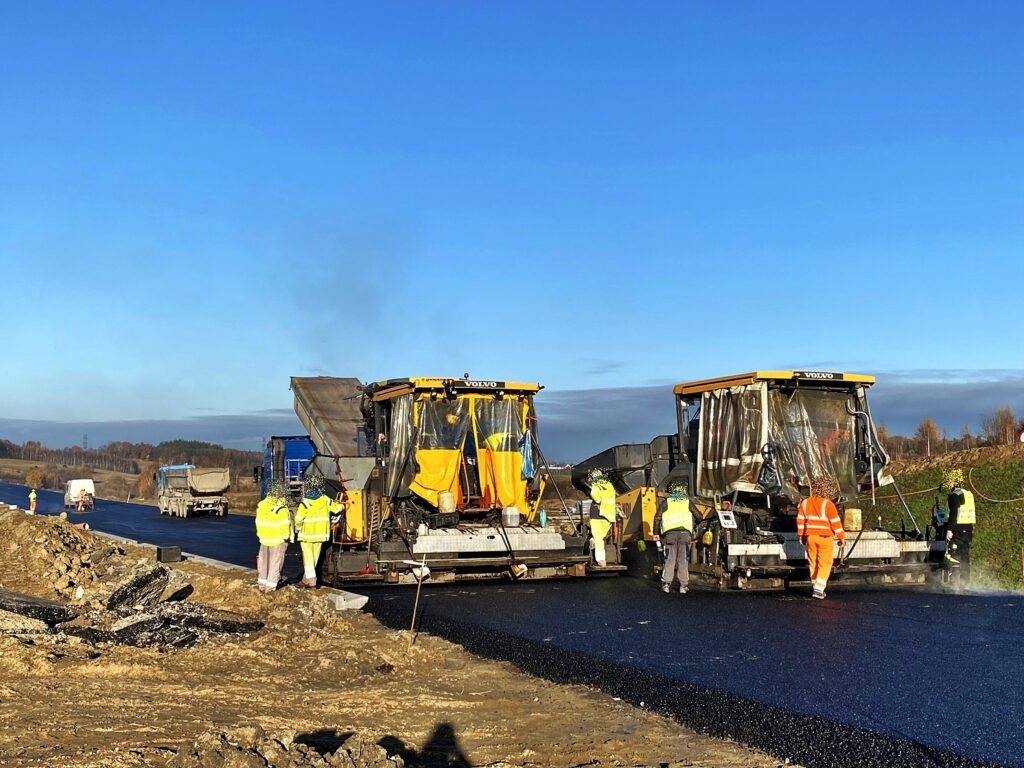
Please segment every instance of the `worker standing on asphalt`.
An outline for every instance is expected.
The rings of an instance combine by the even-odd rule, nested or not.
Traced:
[[[35,488],[32,488],[29,495],[29,514],[35,514],[36,510],[37,500],[37,496]]]
[[[838,483],[831,477],[818,476],[812,479],[810,487],[810,496],[799,504],[797,516],[797,533],[802,544],[806,547],[808,564],[813,588],[812,597],[824,600],[826,586],[830,575],[834,557],[834,540],[838,540],[840,549],[845,546],[845,534],[833,499],[838,495]]]
[[[680,595],[688,592],[689,572],[688,566],[690,545],[694,531],[694,518],[695,510],[688,495],[686,485],[680,482],[674,482],[669,486],[665,505],[660,504],[653,521],[654,541],[662,541],[666,550],[666,557],[662,575],[662,591],[668,593],[674,581],[678,575]]]
[[[323,478],[316,475],[309,475],[303,481],[303,496],[295,513],[295,529],[302,553],[304,570],[302,585],[315,588],[317,584],[316,568],[324,542],[329,540],[332,515],[337,513],[340,506],[332,501],[324,492]]]
[[[280,580],[286,550],[292,535],[292,526],[291,515],[287,502],[287,490],[280,481],[274,481],[267,495],[257,506],[255,521],[260,547],[257,559],[258,585],[260,592],[271,592],[276,589]]]
[[[947,545],[946,560],[953,565],[958,565],[960,569],[960,585],[965,586],[970,582],[970,548],[973,537],[973,530],[976,520],[975,500],[972,492],[961,487],[963,482],[963,473],[961,469],[954,468],[946,471],[944,475],[944,486],[950,489],[947,500],[948,512],[946,536]]]
[[[590,495],[593,502],[590,513],[589,524],[594,543],[594,558],[597,565],[603,566],[607,565],[605,539],[616,520],[615,489],[603,471],[595,468],[587,475],[590,483]]]

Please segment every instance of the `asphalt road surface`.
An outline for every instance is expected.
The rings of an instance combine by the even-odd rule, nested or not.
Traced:
[[[651,582],[621,577],[575,581],[440,585],[425,588],[419,628],[452,639],[483,655],[510,660],[525,670],[555,680],[593,685],[624,699],[667,714],[702,731],[747,743],[808,766],[956,766],[1003,765],[1024,768],[1024,595],[1014,593],[954,594],[899,590],[834,590],[824,603],[793,593],[716,593],[662,594]],[[250,567],[254,562],[256,546],[252,517],[168,519],[151,507],[99,500],[96,512],[70,516],[97,529],[154,544],[178,544],[186,551]],[[409,626],[414,589],[371,587],[368,609],[393,627]],[[28,488],[0,483],[0,500],[26,505]],[[42,513],[62,512],[63,495],[42,491],[39,506]],[[298,574],[302,567],[293,554],[288,571]]]

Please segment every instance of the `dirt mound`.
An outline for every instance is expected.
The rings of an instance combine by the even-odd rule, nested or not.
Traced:
[[[146,560],[126,558],[125,551],[86,531],[76,528],[60,516],[32,516],[16,511],[0,511],[0,553],[4,562],[3,572],[0,576],[0,587],[44,598],[58,597],[76,605],[95,602],[110,590],[110,585],[118,583],[129,577],[132,571],[146,566]]]
[[[143,647],[182,648],[207,641],[217,634],[254,632],[263,627],[262,622],[235,613],[179,602],[194,591],[186,574],[156,566],[145,558],[129,557],[125,551],[86,531],[78,530],[59,517],[27,516],[17,511],[0,514],[0,529],[6,541],[4,574],[12,565],[14,578],[7,577],[0,591],[0,632],[20,639],[24,644],[43,643],[62,645],[72,638],[92,646],[122,644]],[[8,588],[18,586],[19,592]]]
[[[181,750],[167,764],[167,768],[261,768],[271,766],[279,768],[404,768],[405,762],[400,755],[389,756],[387,750],[368,737],[344,734],[327,737],[321,734],[281,737],[269,736],[259,725],[205,734],[191,746]],[[335,749],[331,742],[342,742]]]

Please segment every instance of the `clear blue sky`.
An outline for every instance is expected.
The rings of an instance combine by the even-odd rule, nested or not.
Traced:
[[[371,379],[454,373],[541,381],[550,391],[645,386],[769,366],[849,369],[950,383],[1021,372],[1020,261],[1024,248],[1024,6],[1018,3],[369,3],[3,3],[0,7],[0,221],[5,374],[0,381],[0,418],[68,421],[177,419],[291,408],[288,376],[324,373]]]

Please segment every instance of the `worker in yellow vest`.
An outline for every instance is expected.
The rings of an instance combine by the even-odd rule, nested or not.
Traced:
[[[29,513],[34,515],[36,511],[37,500],[37,496],[35,488],[32,488],[29,495],[29,502],[30,506]]]
[[[331,518],[339,512],[343,506],[333,501],[324,492],[323,477],[312,475],[306,477],[303,482],[303,497],[298,505],[295,516],[295,529],[302,553],[304,570],[302,585],[315,588],[317,584],[316,567],[319,560],[323,544],[329,540],[330,534]]]
[[[587,475],[590,483],[590,495],[593,503],[590,508],[589,526],[593,537],[593,554],[597,565],[602,566],[607,565],[605,540],[616,520],[616,496],[614,488],[610,481],[602,470],[594,469]]]
[[[293,535],[291,514],[287,502],[287,490],[282,482],[276,481],[271,486],[267,496],[257,504],[255,521],[260,547],[257,559],[258,585],[260,592],[273,592],[279,584],[287,546]]]
[[[968,585],[970,578],[970,550],[976,518],[975,500],[972,491],[962,488],[963,474],[962,469],[949,469],[944,475],[944,486],[950,489],[947,499],[948,513],[946,536],[947,546],[946,559],[951,565],[960,566],[960,585]]]
[[[653,522],[654,540],[662,542],[665,548],[665,561],[662,573],[662,592],[670,592],[674,581],[678,578],[680,595],[688,592],[689,574],[688,564],[690,547],[695,527],[695,509],[689,497],[686,485],[680,482],[673,482],[668,489],[665,503],[660,505]]]

